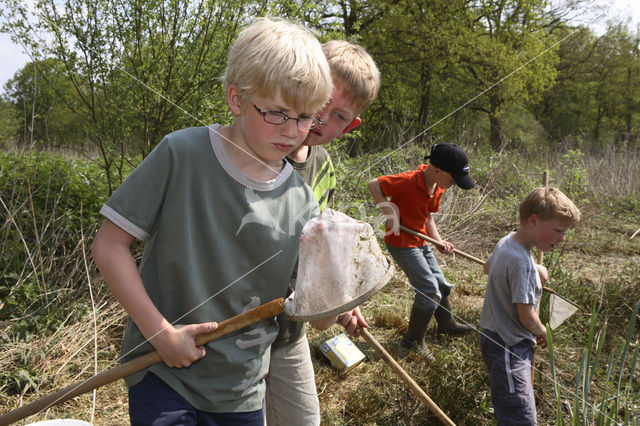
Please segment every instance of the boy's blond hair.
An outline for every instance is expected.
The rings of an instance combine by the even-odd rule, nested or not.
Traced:
[[[571,225],[576,224],[581,218],[581,212],[567,196],[558,189],[553,187],[543,187],[535,189],[528,194],[521,203],[519,207],[520,224],[525,224],[532,214],[536,214],[541,220],[546,221],[556,219],[567,222]]]
[[[225,74],[222,78],[226,86],[234,85],[238,87],[243,101],[248,101],[253,95],[269,98],[276,96],[278,92],[286,104],[299,112],[314,113],[322,108],[328,101],[332,91],[332,82],[329,67],[319,41],[310,31],[301,26],[282,19],[261,18],[242,30],[230,50]]]
[[[342,87],[345,95],[348,98],[362,111],[372,103],[376,97],[380,86],[380,77],[378,69],[372,57],[360,46],[349,42],[345,40],[332,40],[323,44],[322,48],[329,63],[330,69],[334,80],[334,84]]]

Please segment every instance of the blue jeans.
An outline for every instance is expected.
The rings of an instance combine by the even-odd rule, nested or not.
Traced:
[[[508,348],[498,334],[485,328],[480,337],[480,346],[483,358],[489,370],[492,404],[498,425],[537,425],[536,408],[531,376],[532,349],[529,340],[523,340]]]
[[[190,425],[223,426],[245,425],[260,426],[264,425],[264,414],[262,409],[250,412],[224,413],[212,413],[199,410],[195,408],[179,394],[153,373],[147,373],[142,381],[129,388],[129,412],[131,424],[135,426],[142,425],[159,426]]]
[[[438,306],[441,299],[449,295],[453,286],[447,282],[429,245],[426,244],[421,247],[414,247],[400,248],[387,245],[389,252],[395,261],[405,273],[416,293],[413,306],[418,309],[429,312],[434,312]]]

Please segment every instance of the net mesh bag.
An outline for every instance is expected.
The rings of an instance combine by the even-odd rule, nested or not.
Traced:
[[[554,330],[578,310],[578,306],[572,302],[566,299],[555,294],[550,294],[550,302],[549,309],[550,313],[549,324],[551,329]]]
[[[300,239],[298,273],[294,292],[287,300],[284,307],[285,313],[294,320],[308,321],[327,317],[348,311],[373,295],[387,283],[393,274],[394,267],[383,254],[372,228],[368,223],[356,220],[342,213],[327,208],[317,217],[312,219],[304,226]]]

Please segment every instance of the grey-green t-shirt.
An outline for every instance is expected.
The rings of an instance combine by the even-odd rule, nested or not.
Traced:
[[[134,171],[103,206],[100,213],[136,238],[146,242],[139,270],[148,295],[169,322],[186,324],[225,320],[266,302],[285,296],[298,254],[298,238],[307,219],[318,214],[318,206],[310,189],[286,161],[279,176],[268,182],[253,179],[238,170],[229,159],[218,135],[219,126],[185,129],[169,134]],[[264,377],[268,370],[269,347],[279,331],[275,320],[269,319],[209,343],[206,356],[187,368],[175,369],[158,362],[150,369],[198,409],[211,412],[253,411],[262,408]],[[129,319],[122,346],[123,362],[152,349]],[[126,383],[131,386],[143,379],[144,371],[127,376]]]
[[[514,240],[512,232],[498,242],[493,252],[487,261],[489,265],[489,274],[483,307],[479,324],[482,328],[486,328],[498,334],[508,346],[512,346],[525,339],[530,341],[533,348],[537,342],[535,336],[523,326],[519,319],[517,303],[538,305],[542,292],[542,287],[539,275],[531,254],[529,250]]]

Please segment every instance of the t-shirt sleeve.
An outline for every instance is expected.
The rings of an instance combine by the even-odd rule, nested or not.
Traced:
[[[143,241],[149,238],[164,201],[173,166],[173,160],[167,138],[165,138],[134,170],[106,202],[100,212],[108,219],[136,238]]]
[[[489,256],[486,261],[485,261],[487,265],[491,268],[494,256],[495,250],[494,248],[494,250]]]

